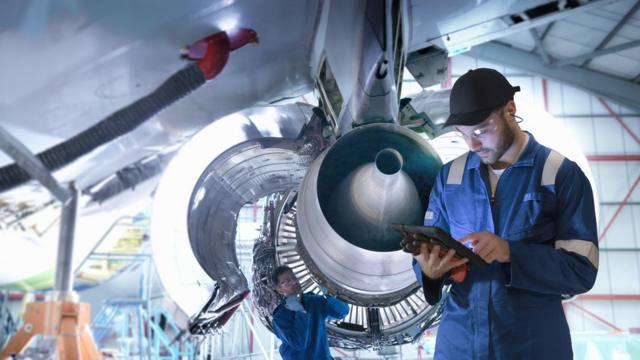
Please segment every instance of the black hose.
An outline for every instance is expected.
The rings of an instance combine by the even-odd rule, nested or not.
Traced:
[[[139,99],[126,107],[119,110],[92,126],[67,140],[36,155],[48,170],[54,171],[66,165],[104,144],[130,132],[165,108],[204,84],[206,80],[202,72],[196,63],[192,63],[170,77],[150,94]],[[0,168],[0,192],[5,191],[20,185],[31,179],[30,175],[17,164],[14,163]]]

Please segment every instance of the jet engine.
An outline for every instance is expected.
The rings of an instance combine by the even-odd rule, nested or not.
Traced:
[[[430,325],[434,318],[418,287],[411,265],[411,257],[400,249],[401,236],[390,228],[391,223],[421,224],[425,210],[429,192],[441,164],[438,155],[418,134],[394,124],[370,124],[356,128],[342,137],[311,164],[298,193],[295,222],[300,242],[296,248],[302,261],[292,262],[281,256],[279,260],[297,270],[309,273],[315,283],[350,303],[351,311],[348,317],[331,329],[337,332],[356,328],[360,330],[356,337],[359,343],[391,345],[412,340],[424,330],[424,324]]]

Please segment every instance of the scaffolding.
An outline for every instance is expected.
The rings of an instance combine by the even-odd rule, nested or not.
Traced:
[[[10,307],[9,308],[10,297],[8,292],[2,292],[0,295],[0,349],[4,347],[9,338],[11,338],[17,329],[17,323],[12,314]]]
[[[110,228],[75,272],[79,272],[83,264],[92,260],[106,260],[125,261],[129,263],[127,267],[140,269],[137,297],[124,299],[108,299],[95,317],[91,325],[95,341],[102,353],[118,358],[135,359],[194,359],[195,354],[194,347],[188,340],[185,333],[181,331],[169,313],[161,306],[154,306],[151,299],[153,268],[153,264],[148,246],[143,245],[137,253],[108,252],[98,251],[102,243],[115,228],[123,225],[135,228],[147,228],[145,221],[141,223],[132,217],[120,217]]]

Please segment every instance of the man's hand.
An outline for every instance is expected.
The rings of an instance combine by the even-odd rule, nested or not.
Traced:
[[[452,261],[455,254],[455,250],[451,249],[442,257],[440,255],[441,250],[439,245],[432,246],[429,244],[421,243],[418,249],[419,251],[414,257],[420,266],[424,274],[429,278],[435,280],[441,278],[442,276],[453,268],[464,264],[469,260],[465,258],[456,261]]]
[[[296,294],[292,294],[288,296],[287,295],[285,302],[285,307],[290,310],[296,312],[306,312],[306,311],[302,304],[301,299],[302,301],[301,296],[300,296]]]
[[[485,262],[490,263],[494,261],[494,260],[503,263],[510,262],[510,253],[509,242],[492,233],[485,231],[477,232],[471,233],[459,240],[464,243],[470,242],[474,253],[481,257]]]

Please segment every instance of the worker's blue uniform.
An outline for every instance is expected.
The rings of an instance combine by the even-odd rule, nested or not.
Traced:
[[[443,166],[433,187],[424,224],[439,227],[458,239],[472,232],[485,231],[491,232],[510,242],[510,263],[499,263],[495,261],[483,269],[472,266],[463,283],[454,283],[444,301],[444,313],[437,332],[435,359],[572,359],[570,333],[561,302],[561,294],[576,294],[588,291],[594,285],[598,264],[598,246],[593,196],[589,181],[576,164],[554,151],[537,143],[531,134],[529,140],[519,159],[505,170],[499,179],[494,199],[490,199],[491,189],[486,168],[475,153],[470,152]],[[438,301],[443,282],[427,279],[414,259],[414,269],[429,302],[434,303]]]
[[[326,333],[325,320],[330,319],[340,319],[348,315],[349,309],[347,304],[332,297],[315,295],[311,293],[304,293],[303,300],[306,312],[292,311],[284,307],[284,301],[274,310],[272,323],[276,336],[281,340],[280,353],[283,359],[309,359],[318,360],[331,359]]]

